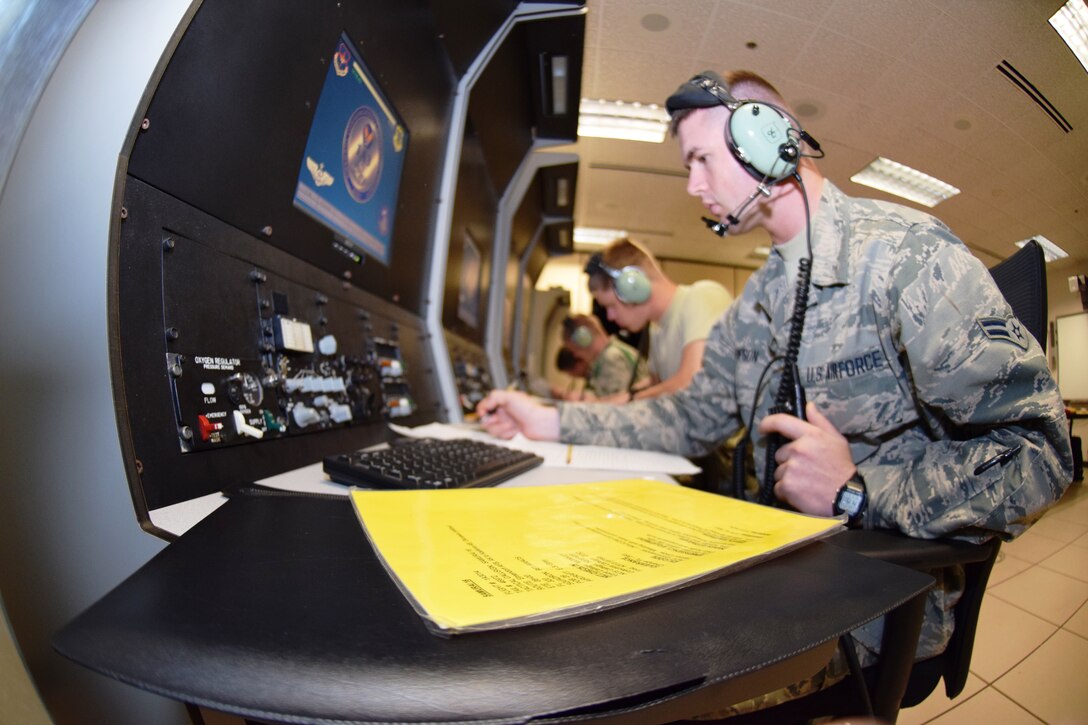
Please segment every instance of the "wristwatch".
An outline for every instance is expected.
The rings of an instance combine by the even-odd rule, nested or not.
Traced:
[[[867,504],[867,494],[864,481],[857,471],[838,491],[833,505],[833,510],[836,515],[847,515],[851,523],[856,522],[865,511]]]

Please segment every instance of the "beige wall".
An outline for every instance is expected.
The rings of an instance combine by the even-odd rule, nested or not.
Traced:
[[[1054,320],[1058,317],[1079,313],[1083,311],[1079,292],[1070,292],[1068,284],[1068,277],[1073,275],[1066,271],[1061,273],[1048,273],[1048,319],[1050,323],[1048,338],[1052,338],[1054,327]],[[1074,420],[1073,433],[1083,440],[1088,438],[1088,419]],[[1055,352],[1052,339],[1049,339],[1049,358],[1052,370],[1055,366]]]
[[[1073,275],[1066,273],[1048,273],[1048,317],[1051,322],[1057,317],[1078,313],[1083,311],[1079,292],[1070,292],[1068,284],[1068,277]]]
[[[1055,369],[1056,353],[1053,340],[1055,319],[1059,317],[1075,314],[1083,311],[1079,292],[1070,292],[1068,284],[1069,273],[1057,272],[1053,273],[1048,270],[1047,285],[1048,307],[1048,320],[1049,324],[1047,345],[1049,362],[1052,369]]]
[[[592,311],[592,299],[586,287],[586,277],[582,272],[589,255],[580,253],[551,259],[546,264],[536,282],[535,289],[544,290],[554,287],[563,287],[570,291],[571,305],[571,312],[587,314]]]
[[[708,279],[716,281],[723,285],[734,298],[738,297],[745,281],[753,270],[749,270],[726,266],[712,265],[682,261],[664,260],[660,263],[667,276],[677,283],[682,284],[690,284],[699,280]]]

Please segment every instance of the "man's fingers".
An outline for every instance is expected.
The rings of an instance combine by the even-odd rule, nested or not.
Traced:
[[[777,433],[791,440],[795,439],[804,434],[809,424],[793,415],[779,413],[766,416],[761,420],[758,426],[760,432],[764,434]]]
[[[806,415],[809,423],[826,432],[838,433],[838,431],[828,418],[820,412],[815,403],[809,402],[806,407]]]

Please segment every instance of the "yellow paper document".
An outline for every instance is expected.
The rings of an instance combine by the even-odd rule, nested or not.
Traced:
[[[587,613],[633,601],[759,561],[840,529],[841,520],[806,516],[655,481],[627,480],[598,483],[514,488],[391,491],[351,490],[353,505],[368,538],[392,577],[432,630],[446,634],[517,626]]]

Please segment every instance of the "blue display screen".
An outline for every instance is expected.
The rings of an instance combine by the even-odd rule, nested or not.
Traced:
[[[293,203],[298,208],[332,230],[342,242],[371,256],[388,266],[399,185],[408,141],[408,131],[390,102],[385,97],[347,36],[340,35],[315,112],[301,165]]]

